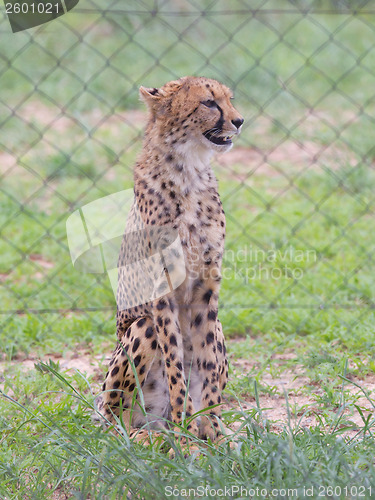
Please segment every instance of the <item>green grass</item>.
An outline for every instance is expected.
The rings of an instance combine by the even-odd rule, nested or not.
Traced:
[[[375,369],[374,326],[375,269],[373,220],[375,183],[373,134],[374,120],[374,15],[360,11],[352,16],[346,7],[357,8],[361,3],[338,1],[304,2],[268,1],[261,9],[259,2],[200,2],[199,8],[187,2],[159,2],[160,12],[154,17],[150,11],[155,2],[127,2],[127,15],[122,2],[113,1],[105,14],[87,0],[81,0],[78,8],[51,24],[13,35],[5,18],[0,23],[3,41],[0,51],[0,342],[1,348],[0,390],[0,498],[90,498],[165,498],[167,485],[181,488],[176,498],[185,498],[182,488],[253,488],[298,489],[299,499],[308,489],[327,498],[356,498],[355,487],[368,499],[375,494],[366,489],[375,484],[372,386]],[[71,264],[65,225],[68,217],[75,209],[108,194],[132,187],[132,167],[140,148],[145,116],[137,94],[138,85],[155,86],[185,74],[202,74],[222,80],[235,90],[235,103],[246,119],[231,161],[214,160],[227,222],[227,235],[219,313],[229,343],[230,379],[226,394],[225,422],[241,430],[237,435],[214,446],[195,441],[201,453],[186,456],[170,435],[165,441],[175,448],[175,460],[170,460],[167,443],[142,446],[104,431],[91,421],[92,407],[105,371],[106,358],[115,342],[115,301],[107,275],[80,274]],[[62,367],[75,351],[91,356],[99,371],[93,375],[68,372]],[[290,372],[300,381],[297,389],[288,391],[288,415],[275,419],[267,417],[268,406],[287,404],[279,382]],[[51,358],[61,363],[27,370],[22,364],[23,359]],[[297,12],[311,5],[337,13]],[[365,10],[373,9],[375,3],[366,1]],[[205,7],[209,11],[204,17],[198,12]]]
[[[233,489],[233,498],[239,498],[238,488],[271,490],[296,489],[302,498],[303,488],[318,492],[335,485],[337,494],[322,496],[328,498],[352,498],[345,494],[345,487],[361,488],[369,499],[374,484],[375,470],[373,462],[374,444],[371,422],[364,423],[363,430],[350,440],[344,438],[343,433],[354,426],[343,416],[342,406],[336,414],[327,411],[319,416],[319,425],[311,428],[302,427],[290,411],[290,421],[280,433],[272,432],[257,401],[252,410],[224,411],[224,422],[238,425],[238,432],[214,446],[193,438],[192,444],[198,446],[201,452],[189,451],[178,443],[170,433],[162,440],[155,439],[152,445],[142,445],[130,442],[126,436],[117,436],[94,425],[91,419],[93,408],[93,394],[89,382],[81,374],[67,375],[54,363],[47,365],[38,365],[37,369],[25,374],[15,368],[6,382],[5,392],[12,395],[1,399],[2,461],[0,472],[0,494],[5,498],[51,498],[54,491],[69,492],[69,498],[123,498],[127,493],[137,498],[166,498],[171,488],[178,488],[177,499],[186,496],[182,491],[191,488],[198,492],[208,488],[213,498],[221,495],[214,492],[226,488]],[[277,498],[288,498],[281,491]],[[169,458],[171,449],[175,459]]]

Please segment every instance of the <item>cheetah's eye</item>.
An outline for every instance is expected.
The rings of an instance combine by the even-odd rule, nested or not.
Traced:
[[[213,108],[217,107],[217,105],[215,101],[213,100],[208,100],[206,101],[201,101],[201,105],[202,104],[207,107],[209,108]]]

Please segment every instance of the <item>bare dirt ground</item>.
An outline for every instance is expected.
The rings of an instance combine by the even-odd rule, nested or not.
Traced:
[[[319,396],[323,396],[323,389],[317,384],[312,384],[308,377],[304,374],[302,367],[282,369],[284,363],[293,359],[293,354],[287,353],[276,356],[274,362],[279,364],[281,368],[281,375],[274,379],[266,370],[259,383],[264,387],[272,387],[269,395],[260,390],[258,407],[255,397],[246,395],[237,401],[233,398],[226,398],[226,409],[237,407],[246,412],[256,409],[261,410],[261,420],[265,426],[267,420],[274,432],[281,432],[288,425],[308,428],[321,425],[320,417],[325,413],[324,406],[318,402]],[[8,361],[0,361],[0,374],[5,372],[10,367],[21,364],[25,371],[34,369],[34,365],[41,361],[48,364],[50,360],[59,365],[61,371],[70,374],[78,371],[90,380],[91,387],[94,393],[99,393],[104,374],[103,366],[107,365],[110,359],[110,352],[105,356],[101,355],[93,355],[88,351],[70,352],[63,357],[48,353],[41,359],[32,356]],[[369,400],[358,387],[349,384],[344,387],[347,398],[355,398],[365,417],[374,413],[374,408]],[[360,414],[352,405],[342,411],[345,420],[351,424],[351,429],[344,432],[345,436],[354,437],[363,424]],[[238,359],[232,362],[234,376],[253,371],[254,363],[245,359]],[[368,393],[375,406],[375,376],[370,376],[363,380],[356,380]],[[336,414],[343,409],[335,408]],[[0,383],[0,388],[3,389],[3,383]],[[230,352],[230,341],[228,347]]]
[[[272,362],[278,364],[281,369],[281,374],[276,378],[266,371],[261,378],[260,385],[272,388],[271,395],[260,394],[258,399],[262,417],[266,421],[270,421],[272,430],[279,432],[288,424],[293,428],[297,427],[307,428],[321,425],[320,417],[327,413],[323,404],[318,401],[324,396],[324,391],[318,383],[312,383],[304,372],[303,367],[298,365],[293,369],[287,368],[283,369],[284,362],[296,358],[292,353],[276,355]],[[351,380],[366,390],[368,397],[355,385],[345,384],[344,389],[346,401],[355,399],[355,404],[360,407],[365,417],[374,414],[375,404],[375,376],[367,376],[365,380],[358,380],[352,377]],[[342,413],[346,428],[349,421],[352,429],[344,431],[346,436],[353,437],[357,434],[358,430],[363,427],[363,421],[359,413],[352,404],[347,404],[346,408],[338,407],[334,410],[337,415]],[[238,369],[246,373],[253,372],[254,363],[240,358],[232,362],[235,374]],[[258,406],[255,397],[247,397],[241,404],[244,411],[253,409]],[[337,390],[341,390],[342,382],[339,381]],[[343,426],[339,423],[338,427]]]

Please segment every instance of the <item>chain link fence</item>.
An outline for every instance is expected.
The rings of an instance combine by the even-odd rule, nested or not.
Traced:
[[[227,334],[275,331],[284,334],[321,332],[327,340],[348,339],[354,333],[368,338],[374,320],[374,231],[375,3],[371,1],[204,0],[112,1],[105,6],[97,1],[83,0],[69,13],[47,24],[12,34],[4,7],[1,11],[0,88],[0,204],[0,322],[4,349],[11,355],[37,341],[52,349],[56,340],[89,343],[96,336],[113,334],[115,302],[107,275],[77,273],[71,264],[64,222],[74,210],[94,200],[132,186],[132,168],[141,143],[146,114],[138,98],[139,85],[154,87],[184,75],[202,75],[220,80],[234,90],[236,106],[245,117],[244,131],[231,152],[216,158],[214,164],[228,223],[220,311]]]

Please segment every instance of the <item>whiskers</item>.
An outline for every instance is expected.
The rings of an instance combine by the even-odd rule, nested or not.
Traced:
[[[204,133],[205,136],[216,137],[225,137],[230,136],[237,135],[240,133],[237,131],[228,131],[227,133],[222,129],[220,129],[216,127],[213,128],[209,130]]]
[[[216,128],[212,128],[204,133],[205,136],[218,137],[223,133],[222,129]]]

